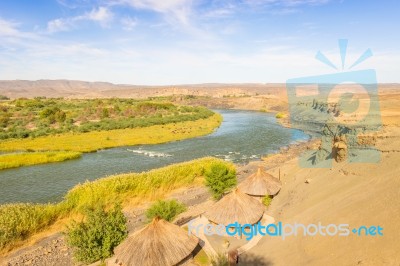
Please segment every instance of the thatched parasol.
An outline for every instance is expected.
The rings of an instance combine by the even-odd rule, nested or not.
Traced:
[[[176,225],[159,218],[155,218],[151,223],[144,228],[130,236],[121,244],[115,249],[116,258],[125,266],[137,265],[144,266],[163,265],[168,266],[177,264],[186,258],[191,254],[198,244],[198,239],[193,235],[188,235],[188,232]]]
[[[265,209],[264,205],[257,200],[248,195],[243,193],[237,188],[232,192],[225,196],[220,200],[214,204],[210,210],[205,213],[205,216],[211,221],[218,224],[222,224],[226,225],[237,222],[240,224],[254,224],[258,222],[262,217]]]
[[[281,181],[264,171],[262,167],[259,167],[257,172],[247,177],[238,187],[245,193],[254,196],[263,196],[268,195],[272,196],[278,193],[282,186]]]

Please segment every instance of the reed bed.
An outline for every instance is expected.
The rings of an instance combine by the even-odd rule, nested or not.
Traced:
[[[66,161],[67,160],[76,159],[81,157],[81,153],[79,152],[65,151],[67,152],[39,152],[17,153],[0,155],[0,170],[19,167],[24,166],[40,164],[58,162]]]
[[[220,125],[222,118],[219,114],[215,114],[207,118],[190,121],[180,122],[163,125],[159,125],[137,128],[120,129],[104,131],[95,131],[83,133],[68,133],[52,136],[48,136],[33,138],[5,140],[0,142],[0,151],[64,151],[87,152],[93,152],[101,149],[132,145],[149,144],[157,144],[171,141],[180,140],[206,135],[212,132]]]

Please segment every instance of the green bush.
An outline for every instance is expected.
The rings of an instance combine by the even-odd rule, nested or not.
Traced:
[[[78,261],[86,263],[91,263],[99,260],[103,261],[107,258],[113,255],[114,248],[122,242],[127,236],[127,232],[126,219],[122,212],[122,209],[120,205],[116,205],[113,209],[107,212],[101,206],[94,209],[88,209],[86,212],[86,221],[79,222],[74,222],[67,230],[66,235],[67,243],[74,248],[74,256]]]
[[[150,207],[145,213],[148,220],[149,221],[153,220],[153,218],[158,217],[170,222],[178,215],[186,210],[186,206],[184,204],[180,203],[175,200],[170,200],[166,201],[162,200],[159,200]]]
[[[283,113],[279,112],[280,113],[277,113],[275,117],[278,119],[284,118],[287,116]]]
[[[55,114],[57,112],[61,110],[57,107],[49,107],[40,112],[40,118],[44,119],[49,117]]]
[[[208,186],[212,194],[215,199],[220,199],[225,192],[237,185],[236,171],[234,169],[230,168],[225,164],[220,162],[217,162],[210,167],[205,173],[206,179],[206,186]]]
[[[267,208],[271,203],[272,201],[272,196],[267,195],[263,197],[262,202]]]

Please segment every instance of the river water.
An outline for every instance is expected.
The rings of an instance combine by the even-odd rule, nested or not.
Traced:
[[[285,128],[279,125],[273,115],[260,112],[236,110],[215,110],[222,115],[224,119],[220,127],[212,134],[205,136],[186,140],[154,145],[127,146],[103,150],[93,153],[83,154],[82,158],[59,163],[55,163],[24,167],[0,171],[0,204],[12,202],[29,202],[42,203],[60,201],[65,193],[78,183],[114,174],[132,172],[139,172],[197,158],[208,156],[214,156],[237,163],[245,163],[251,160],[260,159],[262,155],[278,151],[280,147],[286,146],[292,143],[307,140],[309,136],[298,130]]]

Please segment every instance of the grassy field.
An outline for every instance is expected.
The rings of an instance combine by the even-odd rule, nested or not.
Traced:
[[[13,168],[24,166],[56,162],[61,162],[67,160],[76,159],[81,157],[81,152],[73,152],[67,151],[69,152],[39,152],[21,153],[17,153],[0,155],[0,170],[4,169]]]
[[[215,158],[208,157],[183,163],[172,165],[147,172],[118,175],[108,177],[78,185],[68,192],[63,201],[57,204],[8,204],[0,206],[0,254],[5,252],[19,245],[25,240],[34,234],[44,230],[56,222],[62,219],[67,221],[75,215],[79,215],[85,208],[92,208],[100,205],[111,206],[117,203],[122,203],[123,206],[134,206],[141,203],[165,198],[173,190],[189,186],[204,185],[204,173],[216,164],[224,164],[231,171],[235,171],[234,164]]]
[[[5,140],[0,142],[0,151],[64,151],[87,152],[92,152],[100,149],[131,145],[148,144],[157,144],[172,141],[185,139],[205,135],[210,133],[221,124],[222,118],[219,114],[215,114],[208,118],[182,122],[138,128],[128,129],[121,129],[105,131],[98,131],[83,133],[69,133],[52,136],[46,136],[34,138],[16,139]]]

